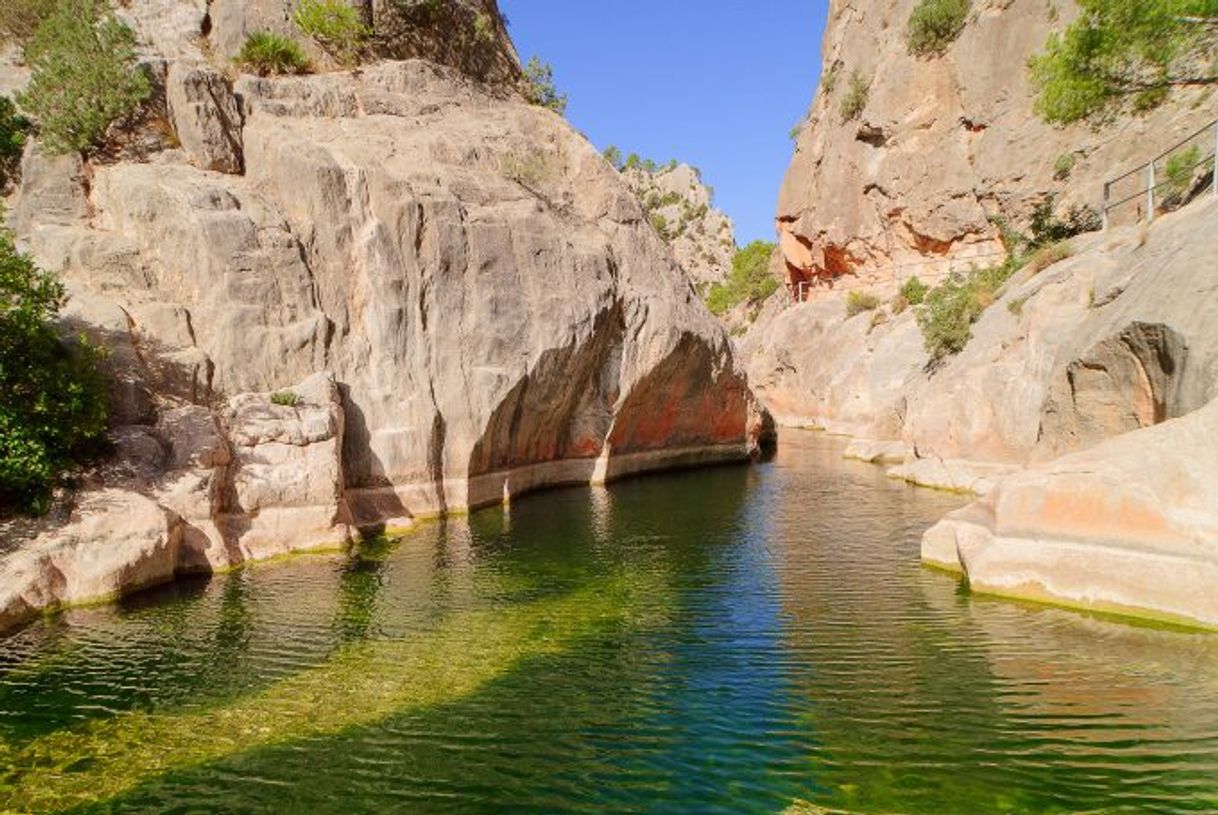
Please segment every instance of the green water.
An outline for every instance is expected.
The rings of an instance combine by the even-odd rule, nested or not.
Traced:
[[[1218,811],[1218,636],[1132,626],[1064,611],[969,597],[952,577],[918,567],[920,532],[961,499],[890,483],[879,469],[840,460],[841,444],[818,435],[786,434],[777,462],[753,468],[727,468],[638,479],[604,489],[552,491],[465,519],[429,526],[396,543],[369,544],[347,557],[297,559],[141,596],[118,607],[75,610],[0,640],[0,813],[781,813],[799,800],[866,813],[1165,813]]]

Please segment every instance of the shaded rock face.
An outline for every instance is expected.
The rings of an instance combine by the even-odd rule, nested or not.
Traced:
[[[1067,604],[1078,607],[1218,627],[1218,513],[1215,441],[1218,437],[1218,405],[1218,400],[1183,418],[1115,438],[1100,445],[1007,478],[986,499],[953,514],[925,534],[922,558],[941,567],[964,571],[974,591]]]
[[[773,426],[750,392],[724,332],[706,310],[616,172],[564,120],[451,68],[419,60],[370,64],[358,72],[230,82],[187,46],[201,37],[217,49],[225,5],[214,1],[208,9],[189,2],[142,20],[146,47],[166,55],[166,108],[182,144],[138,160],[48,159],[31,147],[10,212],[23,246],[69,286],[64,329],[84,332],[109,348],[118,456],[92,483],[139,496],[163,511],[174,546],[167,573],[212,570],[285,552],[340,544],[356,530],[402,527],[423,516],[487,505],[538,487],[605,480],[662,467],[746,459],[773,435]],[[278,19],[275,4],[251,3],[238,10],[249,19]],[[70,524],[92,524],[105,505],[82,501]],[[89,599],[73,590],[38,594],[49,604]],[[56,550],[88,552],[85,543],[59,546],[53,530],[39,541]],[[195,35],[161,22],[199,19]]]
[[[1099,133],[1085,125],[1063,128],[1046,125],[1033,114],[1027,59],[1042,50],[1049,33],[1062,30],[1078,13],[1070,0],[977,0],[961,34],[942,57],[919,58],[909,54],[904,35],[916,0],[869,3],[832,0],[823,46],[823,78],[779,197],[777,225],[791,283],[813,281],[812,297],[842,277],[890,290],[915,273],[926,279],[946,273],[946,259],[990,258],[1003,250],[993,217],[1024,226],[1033,207],[1053,192],[1066,204],[1100,206],[1103,183],[1153,156],[1214,118],[1201,97],[1183,93],[1178,100],[1146,116],[1119,119]],[[865,103],[853,118],[842,113],[855,77],[866,90]],[[1117,217],[1137,216],[1136,204]]]
[[[664,235],[681,267],[699,292],[704,293],[711,284],[725,281],[731,270],[736,248],[734,227],[729,217],[713,206],[713,192],[703,182],[697,170],[685,163],[673,167],[663,167],[653,173],[638,167],[623,170],[622,177],[641,202],[649,216],[663,225]]]

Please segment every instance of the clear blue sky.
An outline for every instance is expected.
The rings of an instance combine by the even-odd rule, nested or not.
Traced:
[[[795,149],[788,133],[808,109],[818,79],[821,36],[827,13],[827,0],[577,0],[500,0],[500,6],[509,19],[510,31],[523,61],[535,54],[553,64],[557,86],[569,95],[568,119],[601,149],[610,144],[660,162],[675,158],[697,165],[716,192],[716,204],[734,219],[740,245],[754,239],[774,240],[773,221],[780,184]]]

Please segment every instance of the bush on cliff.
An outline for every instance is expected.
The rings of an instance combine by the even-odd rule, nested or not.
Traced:
[[[32,70],[29,86],[18,98],[19,104],[37,120],[39,140],[50,153],[86,152],[102,144],[111,125],[134,114],[151,92],[151,83],[145,72],[136,63],[135,34],[98,0],[61,0],[54,12],[40,24],[26,48],[26,56]]]
[[[345,67],[358,66],[365,46],[373,30],[362,21],[358,10],[343,0],[303,0],[293,13],[293,21],[300,30],[315,41],[320,48],[338,64]]]
[[[289,38],[269,32],[262,31],[250,34],[236,60],[241,67],[260,76],[266,76],[307,73],[311,68],[311,61],[299,44]]]
[[[743,302],[758,303],[770,297],[779,287],[779,283],[769,272],[770,259],[777,248],[775,244],[763,241],[754,241],[736,253],[733,259],[732,269],[726,282],[713,284],[708,291],[706,300],[708,308],[717,316],[724,314]]]
[[[848,293],[846,300],[846,313],[848,318],[856,316],[864,312],[876,310],[880,304],[880,299],[874,294],[870,292],[857,290],[853,290]]]
[[[916,277],[911,277],[902,286],[900,290],[900,295],[908,305],[916,306],[922,304],[929,290],[929,286]]]
[[[870,83],[869,79],[855,69],[850,76],[847,91],[841,102],[839,110],[843,122],[851,121],[858,118],[865,109],[869,101]]]
[[[942,55],[963,29],[971,7],[971,0],[920,0],[910,16],[906,37],[910,53],[920,56]]]
[[[50,274],[37,268],[30,258],[16,250],[10,233],[0,231],[0,512],[42,513],[47,508],[52,489],[68,468],[104,450],[107,413],[105,384],[96,366],[101,353],[82,340],[65,343],[58,338],[53,325],[64,296],[63,288]]]
[[[1064,32],[1051,34],[1042,53],[1032,58],[1029,65],[1036,94],[1035,110],[1045,121],[1064,124],[1112,113],[1131,103],[1135,111],[1150,109],[1163,101],[1174,87],[1218,84],[1218,67],[1210,57],[1218,39],[1218,0],[1080,0],[1081,14]]]
[[[4,0],[0,5],[0,44],[13,42],[24,45],[33,35],[41,23],[54,11],[57,0]]]
[[[554,83],[552,67],[534,55],[525,66],[520,85],[521,93],[529,103],[550,109],[560,115],[564,115],[567,107],[567,96],[559,92]]]
[[[1000,288],[1018,268],[1018,264],[1013,260],[1000,265],[974,270],[968,273],[955,272],[941,284],[928,292],[922,305],[917,311],[917,320],[923,335],[925,348],[933,360],[937,361],[963,350],[971,337],[971,326],[996,299]]]
[[[4,191],[20,160],[24,146],[29,125],[28,121],[18,114],[15,106],[11,100],[6,97],[0,97],[0,194]]]

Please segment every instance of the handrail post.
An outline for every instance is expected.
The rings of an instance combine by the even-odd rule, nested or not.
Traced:
[[[1218,196],[1218,122],[1215,125],[1215,155],[1213,165],[1213,191],[1215,196]]]
[[[1155,163],[1153,159],[1148,166],[1147,211],[1147,222],[1153,222],[1155,213],[1155,197],[1154,193],[1155,185]]]
[[[1103,189],[1103,210],[1102,214],[1103,220],[1103,231],[1107,232],[1109,228],[1110,195],[1111,187],[1111,182],[1105,182]]]

